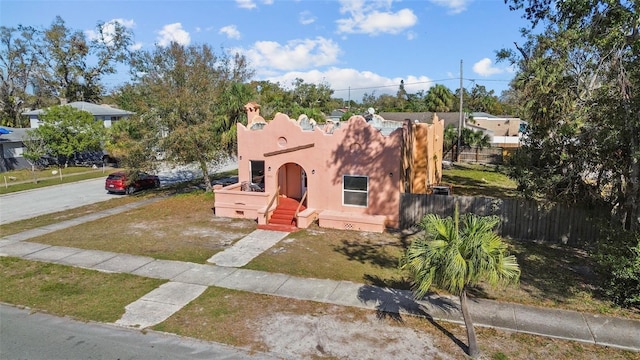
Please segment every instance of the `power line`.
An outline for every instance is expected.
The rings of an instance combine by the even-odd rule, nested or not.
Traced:
[[[357,90],[365,90],[386,88],[393,87],[398,87],[398,84],[393,84],[389,85],[383,85],[363,87],[353,87],[342,89],[335,89],[334,92],[342,91]],[[425,81],[420,82],[404,83],[404,86],[412,86],[417,85],[434,83],[460,80],[453,78],[446,78],[444,79],[440,79]],[[511,81],[506,79],[487,79],[465,78],[461,79],[464,80],[469,81],[475,84],[485,82],[505,82],[507,83]]]
[[[374,89],[392,87],[397,87],[400,85],[396,84],[393,84],[389,85],[382,85],[356,88],[352,87],[345,89],[337,89],[333,91],[345,91],[350,89],[351,90],[361,90]],[[404,83],[405,86],[409,86],[416,85],[432,83],[437,82],[441,82],[453,80],[457,80],[455,79],[447,78],[445,79],[433,80],[418,82],[408,83]]]

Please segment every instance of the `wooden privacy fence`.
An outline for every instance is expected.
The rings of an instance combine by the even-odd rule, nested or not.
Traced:
[[[504,159],[503,158],[503,149],[500,147],[490,147],[477,150],[465,148],[461,151],[458,161],[468,163],[497,164],[502,164]],[[450,151],[446,152],[443,156],[443,160],[454,161],[453,157],[455,152],[454,148]]]
[[[458,204],[460,214],[471,213],[483,216],[495,215],[501,218],[501,224],[498,231],[501,236],[522,240],[536,240],[574,245],[596,240],[599,235],[597,219],[604,219],[605,214],[601,211],[555,206],[545,207],[536,202],[516,199],[501,199],[481,197],[410,194],[401,194],[400,211],[400,227],[406,229],[418,225],[424,216],[431,213],[444,217],[453,216],[456,202]]]

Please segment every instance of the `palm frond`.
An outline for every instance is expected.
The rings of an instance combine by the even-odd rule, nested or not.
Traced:
[[[494,216],[487,216],[483,217],[472,214],[466,214],[460,217],[457,206],[454,217],[442,218],[431,213],[422,219],[421,224],[425,235],[411,243],[400,263],[403,268],[409,270],[413,279],[413,289],[417,297],[423,297],[433,285],[458,295],[469,285],[473,285],[482,280],[486,280],[492,285],[503,283],[518,282],[520,271],[516,257],[507,254],[507,247],[503,240],[495,231],[500,222],[499,218]]]

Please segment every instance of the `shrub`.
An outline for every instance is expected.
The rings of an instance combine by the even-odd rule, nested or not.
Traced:
[[[631,233],[627,231],[609,231],[599,243],[598,245],[596,257],[600,266],[600,271],[605,281],[603,285],[603,291],[606,296],[615,303],[623,307],[630,308],[634,307],[640,309],[640,233]]]

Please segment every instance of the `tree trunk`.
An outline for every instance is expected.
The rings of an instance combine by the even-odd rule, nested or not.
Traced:
[[[463,289],[459,297],[460,299],[461,309],[467,332],[468,342],[468,355],[474,359],[479,357],[480,355],[479,349],[478,349],[476,336],[471,316],[468,310],[466,289]]]
[[[203,179],[205,184],[206,192],[211,192],[212,190],[211,180],[209,174],[208,168],[205,160],[200,160],[200,165],[203,176]]]
[[[31,164],[32,175],[33,177],[33,181],[36,185],[38,183],[36,171],[35,173],[35,165],[33,164]]]
[[[636,136],[631,136],[630,152],[631,152],[630,166],[629,166],[627,190],[625,196],[626,201],[625,205],[627,216],[624,220],[627,229],[631,231],[640,230],[640,156],[636,155],[640,149],[640,144]],[[640,111],[637,115],[637,124],[634,130],[634,125],[629,125],[632,135],[635,131],[636,135],[640,127]],[[627,121],[631,123],[631,119]]]

